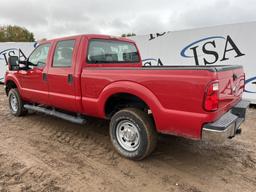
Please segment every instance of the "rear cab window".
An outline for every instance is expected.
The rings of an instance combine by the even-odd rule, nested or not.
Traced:
[[[136,47],[133,43],[114,40],[94,39],[93,39],[89,41],[89,46],[87,56],[87,61],[89,64],[120,63],[137,63],[141,60],[140,59],[137,48]]]

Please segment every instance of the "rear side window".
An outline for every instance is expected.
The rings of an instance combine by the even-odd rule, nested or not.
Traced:
[[[51,44],[44,44],[40,45],[33,51],[28,60],[28,62],[32,64],[34,66],[41,67],[43,68],[46,64],[47,59],[49,51],[50,45]]]
[[[99,63],[135,63],[139,62],[139,55],[136,46],[132,43],[119,41],[109,40],[94,39],[89,42],[89,47],[88,49],[87,62],[90,63],[94,64]]]
[[[59,41],[55,49],[53,63],[53,67],[71,67],[72,65],[73,52],[75,41],[76,40],[65,40],[63,41]]]

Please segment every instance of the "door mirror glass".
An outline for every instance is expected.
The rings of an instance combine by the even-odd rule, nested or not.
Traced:
[[[13,71],[18,70],[19,70],[19,60],[18,56],[10,56],[8,59],[9,70]]]

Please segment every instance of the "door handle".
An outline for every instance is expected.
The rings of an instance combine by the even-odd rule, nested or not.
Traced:
[[[47,73],[43,73],[43,78],[42,76],[43,80],[43,81],[47,81]]]
[[[68,74],[68,80],[67,78],[68,84],[72,84],[73,82],[73,75],[72,74]]]

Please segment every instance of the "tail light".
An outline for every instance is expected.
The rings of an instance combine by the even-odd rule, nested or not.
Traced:
[[[210,83],[209,83],[207,88],[206,89],[204,101],[204,109],[207,111],[216,111],[218,109],[219,103],[219,83],[218,81],[214,81]]]

